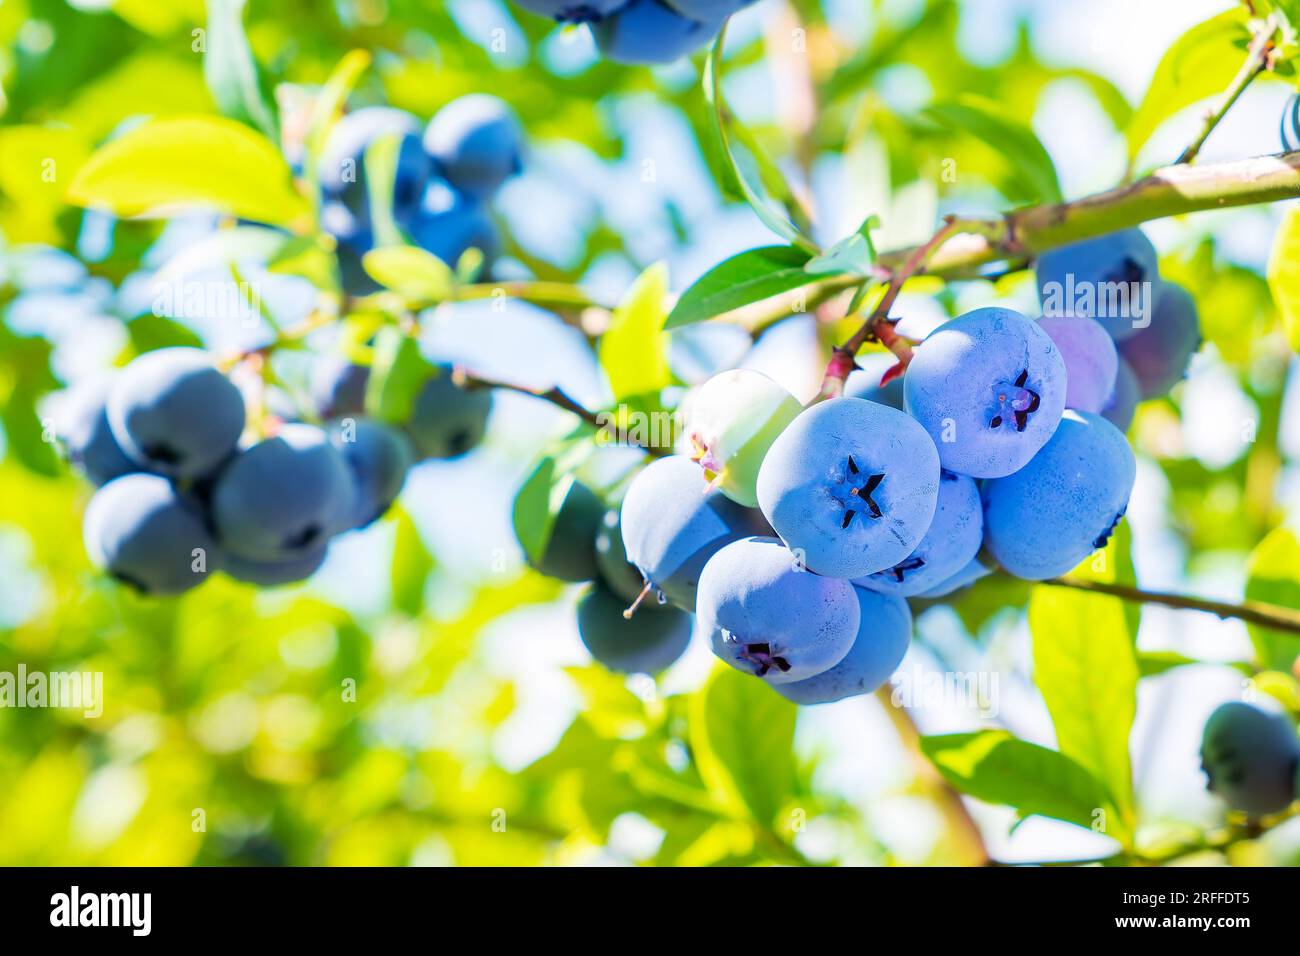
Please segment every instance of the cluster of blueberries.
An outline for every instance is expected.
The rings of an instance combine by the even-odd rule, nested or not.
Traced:
[[[323,564],[332,536],[368,525],[383,514],[395,499],[414,460],[457,457],[475,446],[484,434],[491,403],[490,393],[458,388],[447,368],[438,368],[419,390],[410,418],[400,428],[364,416],[368,368],[325,357],[313,369],[312,400],[322,424],[272,419],[274,432],[246,440],[245,402],[241,391],[200,348],[176,347],[147,352],[110,377],[74,388],[55,428],[68,459],[98,487],[85,513],[83,529],[86,550],[98,567],[144,594],[171,596],[193,588],[218,569],[241,581],[268,587],[303,580]]]
[[[523,130],[509,106],[494,96],[474,92],[447,103],[424,125],[411,113],[387,106],[365,107],[343,115],[333,127],[319,161],[322,227],[337,239],[344,289],[358,295],[378,288],[362,269],[360,258],[374,247],[377,239],[366,167],[367,151],[382,138],[393,137],[399,142],[391,199],[384,207],[412,242],[454,267],[464,252],[476,247],[489,263],[499,251],[500,239],[488,205],[506,180],[522,168]]]
[[[662,64],[671,62],[709,43],[718,33],[727,18],[755,0],[514,0],[518,5],[532,12],[566,23],[585,23],[589,25],[597,45],[603,54],[614,61],[633,64]]]
[[[673,662],[688,642],[692,612],[720,658],[799,703],[814,704],[872,691],[896,669],[909,643],[912,616],[907,600],[943,598],[999,568],[1024,579],[1041,580],[1064,574],[1105,544],[1127,508],[1137,468],[1124,433],[1138,400],[1164,393],[1182,377],[1201,336],[1191,296],[1158,276],[1155,251],[1140,231],[1132,230],[1065,247],[1038,260],[1038,277],[1044,304],[1058,304],[1063,278],[1072,290],[1125,288],[1124,310],[1108,306],[1115,296],[1075,298],[1069,312],[1032,320],[1007,308],[982,308],[949,320],[918,345],[902,379],[884,385],[860,371],[850,376],[845,395],[804,408],[784,388],[754,370],[728,370],[705,383],[682,404],[682,452],[653,461],[632,479],[618,511],[607,512],[590,490],[574,485],[564,503],[541,571],[568,580],[597,579],[578,611],[581,636],[596,658],[615,669],[655,671]],[[655,595],[626,623],[621,600]]]
[[[1208,778],[1210,790],[1220,795],[1232,807],[1256,817],[1281,812],[1300,796],[1300,738],[1292,721],[1282,715],[1240,702],[1231,702],[1221,706],[1213,712],[1204,729],[1201,751],[1202,766]]]

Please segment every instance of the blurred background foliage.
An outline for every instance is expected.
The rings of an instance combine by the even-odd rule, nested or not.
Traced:
[[[526,571],[508,525],[511,497],[537,457],[573,420],[520,396],[499,396],[487,445],[464,462],[422,465],[395,513],[342,548],[306,587],[261,592],[219,577],[177,601],[144,601],[92,571],[81,548],[80,516],[90,491],[60,463],[43,424],[49,396],[80,376],[165,343],[239,344],[226,329],[154,313],[130,283],[158,268],[186,223],[112,219],[65,204],[65,188],[98,145],[140,117],[216,112],[204,75],[202,0],[3,0],[0,16],[0,671],[102,671],[107,699],[100,719],[62,710],[0,709],[0,864],[129,864],[960,863],[980,860],[936,775],[889,710],[862,698],[803,712],[695,649],[661,681],[625,680],[589,664],[572,623],[576,593]],[[1196,130],[1198,103],[1225,87],[1244,52],[1244,13],[1225,2],[1059,4],[1045,0],[764,0],[732,22],[723,90],[742,125],[741,164],[778,199],[805,202],[817,240],[829,245],[875,212],[883,248],[927,238],[940,212],[979,214],[1091,192],[1174,158]],[[698,82],[701,57],[652,71],[599,61],[588,36],[490,0],[251,0],[245,18],[250,45],[270,84],[320,85],[352,49],[373,54],[353,102],[388,102],[425,118],[464,92],[492,92],[514,105],[533,144],[528,170],[496,202],[508,241],[501,275],[581,283],[595,301],[616,302],[642,269],[663,260],[677,292],[727,255],[773,241],[750,211],[721,194],[708,173],[708,110]],[[1154,587],[1300,607],[1300,390],[1265,268],[1286,209],[1253,207],[1152,225],[1164,271],[1195,293],[1207,341],[1189,380],[1169,399],[1144,404],[1129,434],[1140,457],[1138,490],[1108,575]],[[1224,812],[1203,790],[1194,752],[1204,718],[1219,701],[1261,688],[1296,710],[1295,639],[1194,614],[1137,609],[995,577],[921,615],[904,674],[992,674],[996,713],[947,700],[918,700],[911,709],[928,735],[1004,726],[1026,741],[1064,747],[1070,713],[1099,703],[1034,687],[1036,669],[1112,668],[1111,652],[1134,660],[1106,744],[1132,756],[1135,793],[1120,810],[1139,847],[1196,846]],[[522,304],[503,316],[465,305],[437,309],[425,345],[514,381],[562,385],[595,408],[612,394],[588,335]],[[732,325],[673,332],[668,354],[677,387],[739,362],[764,370],[807,399],[843,326],[833,315],[794,315],[751,338]],[[1078,826],[1017,814],[990,794],[972,807],[993,857],[1030,860],[1106,855],[1114,842]],[[1203,162],[1277,151],[1276,123],[1293,82],[1286,67],[1256,83],[1205,148]],[[911,283],[895,311],[921,325],[994,301],[1034,312],[1033,282],[1016,273],[991,280]],[[1229,848],[1232,862],[1300,863],[1300,832],[1289,824]],[[1064,657],[1044,662],[1045,634]]]

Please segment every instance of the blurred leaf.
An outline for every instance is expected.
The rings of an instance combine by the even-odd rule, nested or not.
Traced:
[[[363,258],[363,265],[367,273],[383,286],[397,292],[414,303],[433,304],[445,299],[452,291],[455,279],[450,267],[434,255],[419,247],[403,245],[391,245],[366,252]]]
[[[90,151],[82,133],[72,129],[31,125],[17,125],[0,128],[0,228],[11,241],[58,242],[61,237],[56,217],[65,208],[64,193],[65,185],[84,164]]]
[[[1122,602],[1118,598],[1039,584],[1032,593],[1028,617],[1033,640],[1034,681],[1042,693],[1055,725],[1058,749],[1093,773],[1108,789],[1120,813],[1118,824],[1131,833],[1134,813],[1129,738],[1136,707],[1136,692],[1139,675],[1132,636]]]
[[[1245,598],[1288,608],[1300,608],[1300,540],[1292,530],[1286,527],[1277,527],[1257,545],[1248,558]],[[1260,667],[1266,669],[1289,670],[1300,653],[1300,637],[1248,623],[1248,629]]]
[[[410,420],[416,398],[426,382],[441,372],[421,354],[417,340],[396,326],[387,326],[376,332],[370,373],[367,383],[365,405],[367,412],[378,420],[399,425]]]
[[[173,346],[185,346],[199,348],[203,346],[202,338],[190,328],[169,318],[151,313],[145,313],[128,322],[126,326],[133,351],[137,354]]]
[[[1137,657],[1141,678],[1158,676],[1178,667],[1207,663],[1174,651],[1139,651]],[[1249,676],[1255,671],[1249,662],[1239,661],[1226,664]],[[1226,666],[1221,662],[1215,661],[1214,666]]]
[[[1029,126],[1009,113],[1001,104],[972,94],[964,94],[951,101],[937,104],[926,109],[924,115],[942,127],[972,135],[996,151],[1012,170],[1012,191],[1007,194],[1013,198],[1029,202],[1059,202],[1062,198],[1058,177],[1050,155]]]
[[[435,562],[425,546],[418,529],[407,511],[396,504],[389,510],[389,515],[395,520],[396,530],[390,573],[393,606],[409,617],[417,617],[423,612],[425,588],[428,577],[434,568]]]
[[[202,208],[273,225],[287,225],[304,215],[308,206],[293,187],[288,167],[274,144],[241,123],[221,117],[195,116],[148,121],[99,148],[82,166],[68,190],[68,201],[85,206],[110,211],[119,216],[170,216],[189,209]]]
[[[548,546],[556,517],[574,479],[567,469],[559,466],[555,457],[548,455],[543,457],[521,486],[514,499],[512,510],[512,524],[517,537],[530,563],[540,562]]]
[[[1167,119],[1184,108],[1223,91],[1230,83],[1244,59],[1244,45],[1249,39],[1247,10],[1240,6],[1234,7],[1191,28],[1168,48],[1158,64],[1149,88],[1130,121],[1126,134],[1130,160],[1136,157],[1153,132]]]
[[[1293,351],[1300,352],[1300,208],[1292,207],[1287,213],[1275,236],[1267,269],[1268,285],[1280,311],[1287,341]]]
[[[726,807],[745,806],[759,824],[769,828],[795,788],[795,765],[793,741],[797,708],[758,679],[723,665],[716,665],[705,686],[692,696],[690,715],[690,741],[700,773],[716,799]]]
[[[920,743],[922,750],[948,782],[961,792],[986,802],[1011,806],[1024,815],[1041,815],[1088,827],[1093,826],[1095,810],[1106,806],[1108,799],[1105,789],[1089,772],[1073,760],[1057,752],[1016,738],[1006,731],[990,730],[981,732],[922,737]]]
[[[279,139],[276,117],[266,80],[254,58],[244,31],[243,15],[247,0],[207,0],[207,47],[204,57],[204,76],[216,102],[224,114],[258,129],[273,142]]]
[[[608,328],[601,337],[599,348],[599,361],[609,380],[616,404],[640,397],[655,396],[671,382],[664,325],[667,312],[668,273],[665,264],[659,263],[649,267],[638,277],[614,311]]]
[[[313,233],[309,235],[293,237],[284,242],[267,263],[267,271],[279,274],[300,276],[308,280],[319,289],[326,291],[339,290],[338,259],[332,248],[326,248],[321,234]]]
[[[387,247],[404,245],[405,241],[395,219],[393,198],[398,166],[401,138],[393,132],[378,136],[366,147],[363,160],[372,234],[377,247]]]
[[[712,318],[729,311],[808,284],[816,280],[805,268],[811,258],[807,252],[791,246],[767,246],[749,250],[727,259],[704,274],[683,293],[667,318],[665,328],[674,329]]]

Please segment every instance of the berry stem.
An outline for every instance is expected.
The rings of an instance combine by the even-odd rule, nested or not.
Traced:
[[[835,348],[827,366],[818,400],[841,396],[847,376],[857,367],[855,361],[858,351],[869,341],[879,341],[898,357],[897,375],[906,368],[912,357],[911,344],[895,333],[888,314],[906,280],[923,271],[929,258],[959,227],[959,220],[952,216],[947,216],[943,225],[925,244],[912,250],[905,260],[891,272],[885,293],[859,329],[841,346]]]
[[[1274,15],[1270,14],[1253,32],[1246,57],[1239,70],[1219,100],[1205,115],[1196,139],[1186,147],[1174,164],[1189,164],[1194,161],[1209,136],[1254,78],[1266,70],[1272,70],[1275,52],[1274,41],[1277,25]]]
[[[1132,602],[1158,605],[1175,609],[1194,610],[1214,614],[1222,618],[1234,618],[1249,623],[1300,636],[1300,612],[1284,607],[1252,601],[1244,601],[1239,604],[1209,600],[1192,596],[1166,592],[1150,591],[1125,585],[1069,578],[1058,578],[1039,582],[1046,585],[1110,595]]]
[[[491,379],[472,373],[460,366],[453,370],[454,382],[464,389],[489,388],[521,394],[546,401],[575,415],[598,431],[629,444],[626,440],[628,436],[615,431],[609,419],[588,409],[557,386],[543,389]],[[670,453],[666,450],[655,446],[635,445],[654,457],[662,457]]]

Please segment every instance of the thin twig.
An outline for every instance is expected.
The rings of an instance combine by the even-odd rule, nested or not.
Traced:
[[[1215,614],[1221,618],[1232,618],[1287,633],[1300,635],[1300,612],[1289,608],[1252,601],[1238,603],[1222,602],[1174,593],[1151,591],[1125,585],[1068,578],[1057,578],[1040,582],[1047,585],[1110,595],[1132,602],[1151,604],[1177,609],[1192,610]]]
[[[1277,27],[1271,14],[1262,24],[1251,40],[1245,61],[1218,102],[1206,113],[1196,139],[1187,146],[1175,162],[1179,164],[1189,164],[1194,161],[1209,136],[1254,78],[1267,69],[1271,69],[1274,50],[1273,38]]]

